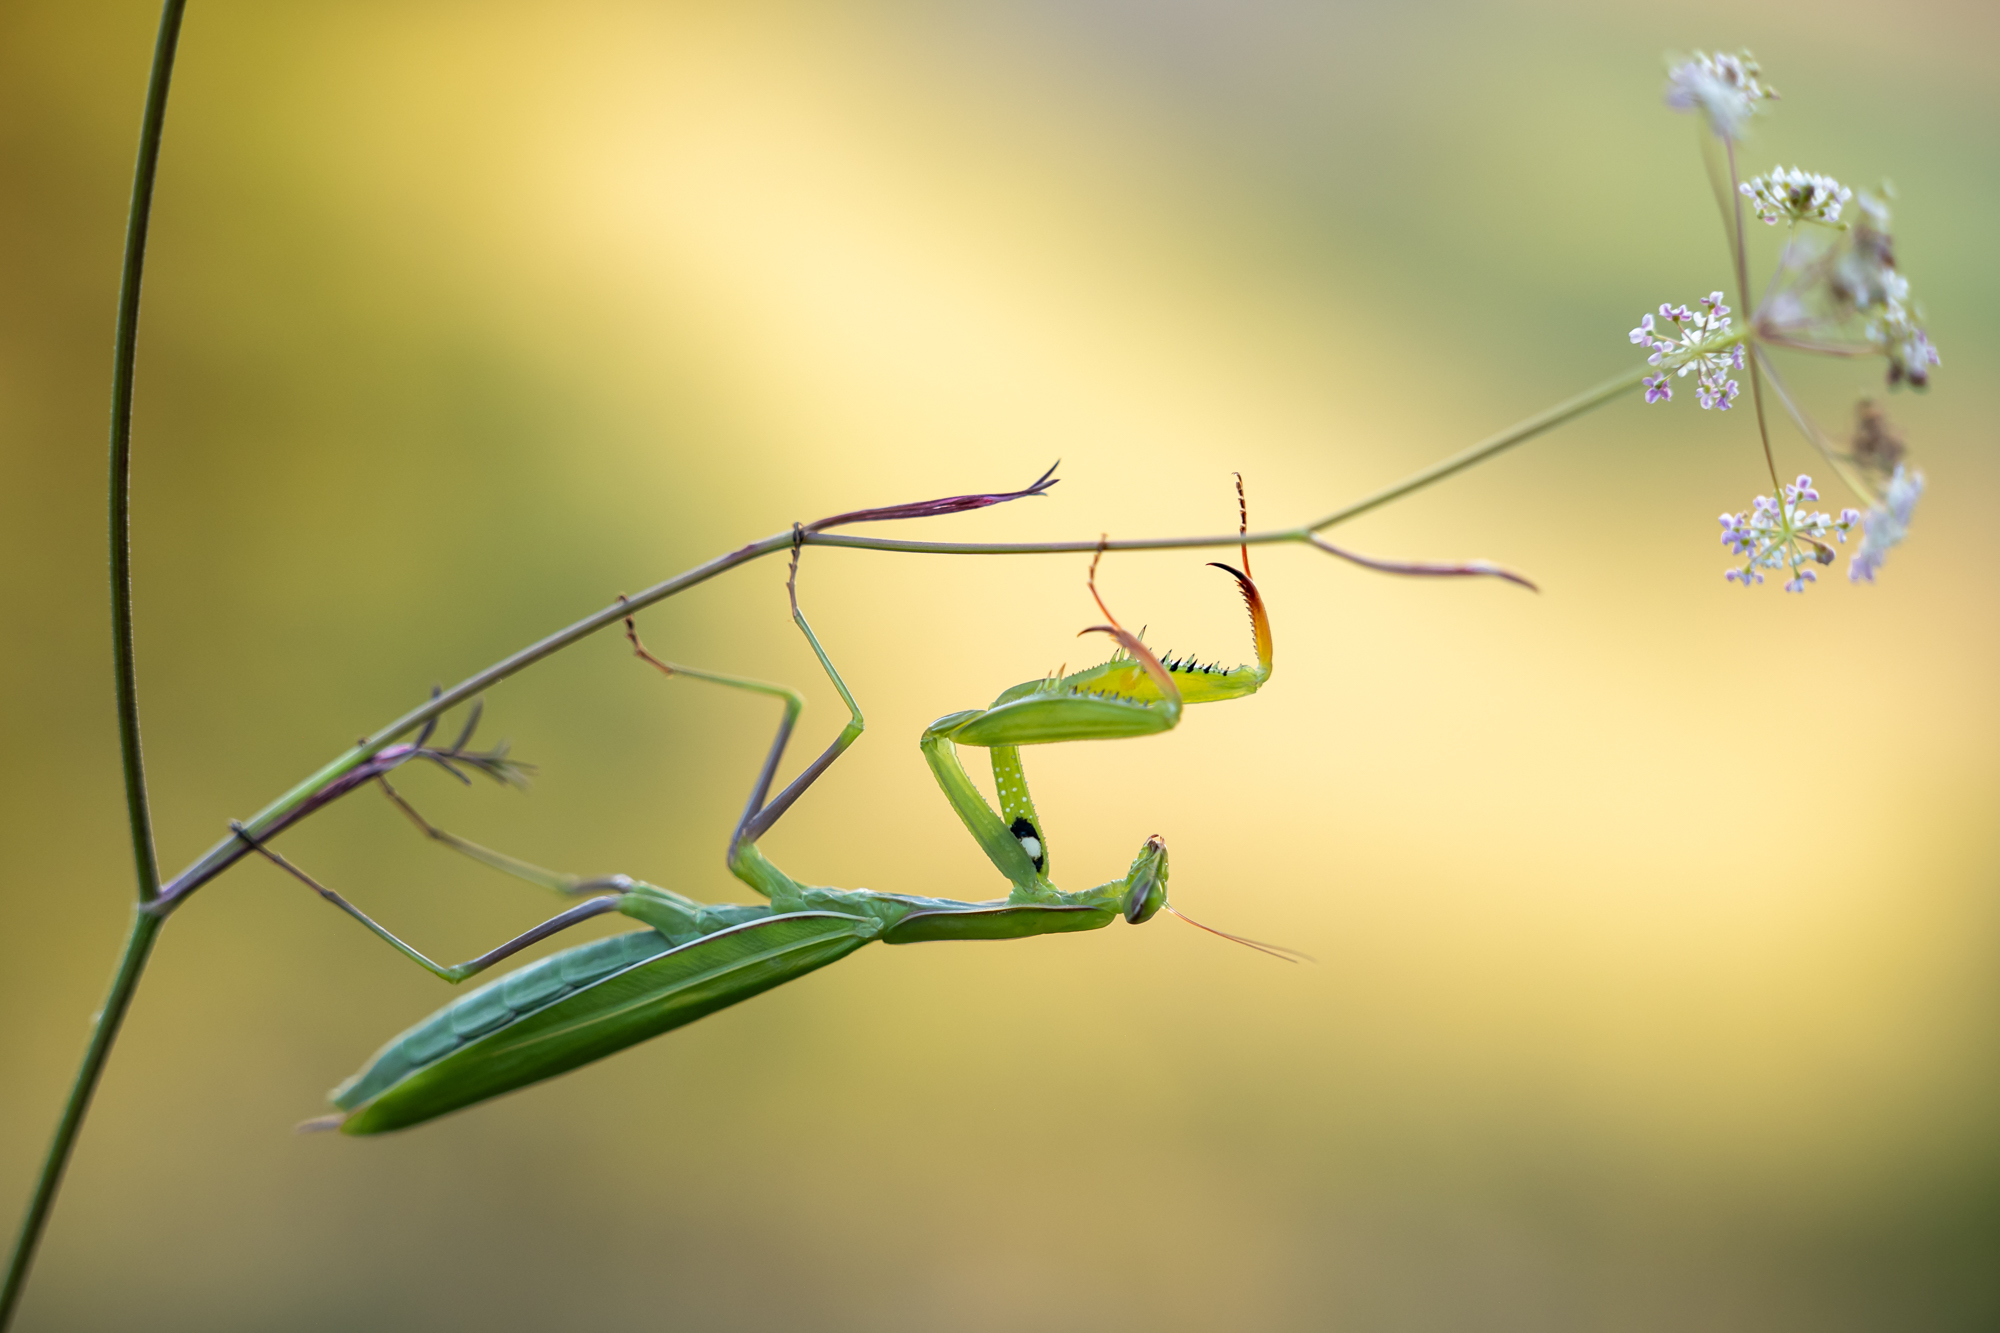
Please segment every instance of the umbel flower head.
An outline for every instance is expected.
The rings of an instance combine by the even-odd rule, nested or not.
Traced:
[[[1767,224],[1809,222],[1831,225],[1838,223],[1844,205],[1854,192],[1830,176],[1806,173],[1796,167],[1788,171],[1775,166],[1769,175],[1755,177],[1738,188],[1750,200],[1759,218]]]
[[[1759,335],[1774,344],[1846,355],[1875,354],[1886,360],[1888,385],[1924,388],[1941,358],[1923,326],[1920,308],[1911,300],[1909,280],[1898,270],[1890,230],[1889,191],[1887,186],[1853,195],[1857,216],[1831,233],[1792,236],[1784,247],[1773,288],[1752,317]],[[1796,172],[1755,180],[1743,188],[1758,204],[1761,215],[1812,221],[1816,210],[1830,220],[1839,214],[1838,202],[1851,193],[1830,178]]]
[[[1922,472],[1910,473],[1899,463],[1885,491],[1884,498],[1862,517],[1863,535],[1861,545],[1850,562],[1849,579],[1855,582],[1873,582],[1889,550],[1905,538],[1915,504],[1926,486]]]
[[[1927,388],[1930,367],[1940,364],[1939,352],[1902,302],[1891,301],[1876,309],[1865,312],[1863,335],[1888,361],[1888,382],[1892,387],[1906,381],[1915,388]]]
[[[1698,301],[1699,310],[1662,303],[1658,312],[1666,325],[1656,324],[1654,314],[1647,314],[1629,334],[1630,342],[1649,348],[1648,363],[1661,368],[1660,374],[1644,379],[1647,403],[1672,399],[1669,373],[1682,377],[1696,371],[1698,404],[1705,409],[1727,410],[1740,391],[1737,381],[1728,377],[1730,371],[1744,368],[1745,354],[1741,341],[1730,341],[1731,317],[1720,290]]]
[[[1845,509],[1837,520],[1822,512],[1807,511],[1802,503],[1820,499],[1808,475],[1800,475],[1795,483],[1781,488],[1781,500],[1766,496],[1755,496],[1751,511],[1720,515],[1723,544],[1746,561],[1742,566],[1725,571],[1725,578],[1746,588],[1763,582],[1765,569],[1788,574],[1785,591],[1802,593],[1817,577],[1812,565],[1831,564],[1835,556],[1826,539],[1831,538],[1843,542],[1863,517],[1857,510]]]
[[[1735,54],[1694,52],[1688,60],[1671,62],[1665,96],[1666,105],[1680,111],[1698,111],[1706,117],[1710,130],[1723,140],[1738,141],[1761,102],[1779,95],[1761,83],[1762,69],[1747,50]]]

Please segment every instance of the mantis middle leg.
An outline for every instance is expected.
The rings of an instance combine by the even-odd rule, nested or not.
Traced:
[[[787,701],[784,714],[730,841],[726,861],[731,872],[769,899],[795,895],[796,885],[764,857],[755,844],[865,731],[864,714],[799,607],[796,591],[802,530],[797,525],[786,586],[792,617],[849,711],[849,720],[837,737],[774,798],[768,793],[805,701],[792,689],[677,665],[657,658],[644,648],[631,617],[626,620],[626,634],[637,656],[667,675],[683,674],[720,684],[781,696]]]

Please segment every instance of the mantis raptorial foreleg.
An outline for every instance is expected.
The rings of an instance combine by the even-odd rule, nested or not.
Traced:
[[[1023,683],[1003,692],[989,708],[952,714],[933,722],[922,738],[923,753],[948,800],[994,865],[1024,894],[1049,887],[1050,859],[1047,832],[1035,810],[1019,754],[1019,746],[1089,739],[1113,739],[1156,734],[1177,726],[1184,705],[1243,697],[1259,689],[1272,672],[1272,640],[1267,612],[1248,574],[1226,565],[1217,565],[1236,580],[1250,614],[1256,664],[1228,670],[1187,657],[1161,659],[1121,626],[1097,592],[1095,577],[1101,549],[1089,568],[1088,591],[1109,623],[1083,631],[1109,634],[1119,646],[1109,662],[1082,671]],[[967,775],[955,752],[958,744],[989,747],[1001,810],[996,816]]]

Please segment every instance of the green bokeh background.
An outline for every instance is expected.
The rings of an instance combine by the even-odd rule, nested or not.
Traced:
[[[1149,832],[1169,838],[1177,903],[1204,920],[1314,952],[1318,966],[1289,968],[1171,923],[1011,945],[882,949],[552,1085],[380,1142],[291,1135],[331,1085],[446,992],[266,866],[236,870],[172,920],[105,1081],[24,1309],[23,1329],[1630,1330],[1982,1329],[2000,1322],[2000,916],[1991,515],[2000,286],[1994,10],[1975,6],[1169,3],[249,5],[196,0],[168,121],[140,359],[136,473],[140,675],[163,861],[175,868],[360,733],[556,625],[796,518],[1025,480],[1062,458],[1052,499],[928,525],[937,537],[1037,539],[1219,530],[1240,468],[1261,521],[1305,520],[1630,364],[1634,316],[1727,280],[1690,125],[1659,107],[1662,48],[1752,45],[1784,95],[1747,155],[1900,187],[1899,249],[1946,357],[1932,394],[1892,404],[1932,481],[1913,537],[1872,589],[1832,579],[1803,599],[1726,588],[1713,518],[1763,485],[1750,416],[1620,403],[1489,468],[1343,531],[1365,551],[1502,559],[1545,590],[1385,581],[1300,550],[1257,556],[1280,647],[1272,687],[1157,739],[1030,756],[1064,883],[1111,878]],[[129,901],[103,594],[103,413],[119,243],[154,10],[147,4],[21,0],[0,9],[0,614],[5,616],[0,1199],[22,1199],[112,962]],[[996,886],[914,752],[923,723],[1088,652],[1081,562],[811,553],[802,593],[868,713],[870,734],[765,844],[793,873],[828,883],[982,897]],[[529,796],[414,775],[407,788],[439,822],[543,863],[739,898],[719,853],[772,721],[768,704],[650,675],[607,636],[494,691],[488,724],[543,770]],[[287,851],[435,954],[463,958],[540,919],[549,904],[417,840],[382,803],[360,796],[286,838]],[[806,685],[809,746],[837,728],[839,705],[785,621],[781,566],[766,561],[650,612],[650,640],[670,657]],[[1236,657],[1241,610],[1195,556],[1110,560],[1105,591],[1159,643]],[[1875,369],[1801,366],[1818,412],[1840,423]]]

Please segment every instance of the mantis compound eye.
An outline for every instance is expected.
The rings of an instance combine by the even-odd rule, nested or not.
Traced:
[[[1167,903],[1168,862],[1166,845],[1161,837],[1153,835],[1146,842],[1133,862],[1126,878],[1127,889],[1123,903],[1123,914],[1129,924],[1140,924],[1150,919]]]

